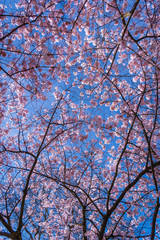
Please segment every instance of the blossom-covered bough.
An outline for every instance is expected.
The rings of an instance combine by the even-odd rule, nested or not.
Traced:
[[[0,166],[0,239],[27,240],[62,240],[82,239],[86,240],[127,239],[160,239],[160,198],[160,102],[159,98],[160,86],[160,9],[158,0],[137,0],[133,1],[123,0],[32,0],[8,1],[2,0],[0,6],[1,31],[0,36]]]

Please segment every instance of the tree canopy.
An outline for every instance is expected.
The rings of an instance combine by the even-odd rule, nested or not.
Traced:
[[[158,0],[32,0],[1,0],[0,13],[0,134],[0,239],[29,240],[98,240],[115,239],[119,240],[142,239],[160,239],[160,95],[160,8]]]

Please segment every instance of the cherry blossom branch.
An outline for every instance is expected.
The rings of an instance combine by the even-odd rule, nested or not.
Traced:
[[[146,167],[143,171],[139,173],[137,177],[125,188],[116,201],[106,214],[104,215],[104,219],[102,224],[101,227],[99,235],[99,240],[102,240],[103,238],[104,233],[105,229],[107,223],[109,218],[114,211],[117,207],[126,194],[140,179],[147,173],[152,169],[152,166],[148,166],[150,167]],[[160,166],[160,161],[159,161],[155,163],[153,163],[153,167],[156,168],[154,167]]]
[[[0,68],[7,76],[8,76],[15,82],[24,89],[29,92],[33,94],[35,93],[33,92],[25,87],[26,86],[22,86],[22,84],[17,81],[13,76],[12,78],[12,75],[7,72],[1,65]]]
[[[122,41],[123,39],[123,38],[128,27],[128,26],[133,14],[134,14],[135,11],[137,6],[138,5],[140,0],[136,0],[136,1],[132,8],[130,12],[129,18],[126,24],[125,25],[125,26],[122,36]],[[125,21],[123,16],[121,14],[121,19],[124,19],[122,20],[125,24]]]
[[[29,24],[36,22],[36,21],[43,13],[42,11],[35,19],[29,22],[25,22],[18,26],[14,28],[8,33],[2,37],[1,36],[0,41],[2,41],[16,31],[20,28]]]
[[[20,231],[22,227],[22,220],[24,209],[25,200],[27,195],[27,192],[31,176],[36,165],[38,160],[38,158],[41,152],[41,148],[42,148],[44,142],[50,127],[52,120],[57,109],[59,104],[60,104],[62,98],[60,98],[52,114],[49,122],[44,135],[42,141],[40,145],[36,156],[35,155],[35,159],[31,169],[27,178],[26,184],[24,190],[23,189],[23,194],[21,206],[19,218],[19,223],[17,228],[17,232],[21,232]]]
[[[156,202],[156,204],[153,217],[152,224],[151,239],[152,240],[156,239],[155,238],[155,234],[156,224],[156,220],[158,213],[160,205],[159,201],[159,197],[157,197]]]
[[[126,22],[123,16],[123,15],[118,7],[117,5],[117,8],[121,16],[121,18],[126,30],[127,30],[128,25],[131,18],[139,2],[139,0],[137,0],[135,3],[135,4],[130,12],[130,15],[128,20],[126,24]],[[143,51],[146,56],[149,57],[149,56],[139,44],[138,41],[142,40],[144,37],[140,39],[136,40],[132,35],[128,29],[128,34],[130,38],[134,41],[139,48],[139,49]],[[155,67],[160,70],[160,69],[157,64],[153,59],[150,60],[152,61],[151,64],[154,64]],[[124,33],[121,35],[124,36]],[[147,59],[146,61],[148,61]]]
[[[160,38],[160,35],[156,36],[152,35],[154,36],[150,35],[145,35],[147,36],[144,36],[136,40],[138,42],[144,39],[149,38],[157,38],[155,39]]]
[[[80,10],[79,9],[78,14],[73,24],[71,31],[71,33],[74,28],[80,16],[81,12],[82,12],[84,7],[85,7],[85,5],[88,0],[85,0],[85,1],[82,6]]]
[[[0,151],[0,153],[7,152],[11,153],[15,153],[20,154],[20,153],[29,155],[33,157],[34,159],[36,156],[30,152],[21,150],[14,150],[8,149],[3,145],[2,144],[3,150]]]

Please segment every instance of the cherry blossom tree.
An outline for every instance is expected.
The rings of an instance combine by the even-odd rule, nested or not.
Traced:
[[[81,239],[85,240],[130,239],[160,239],[160,139],[160,96],[160,8],[158,0],[82,0],[18,0],[8,1],[2,0],[0,6],[1,31],[0,36],[0,102],[0,166],[1,170],[0,193],[0,239],[27,240],[66,240]]]

